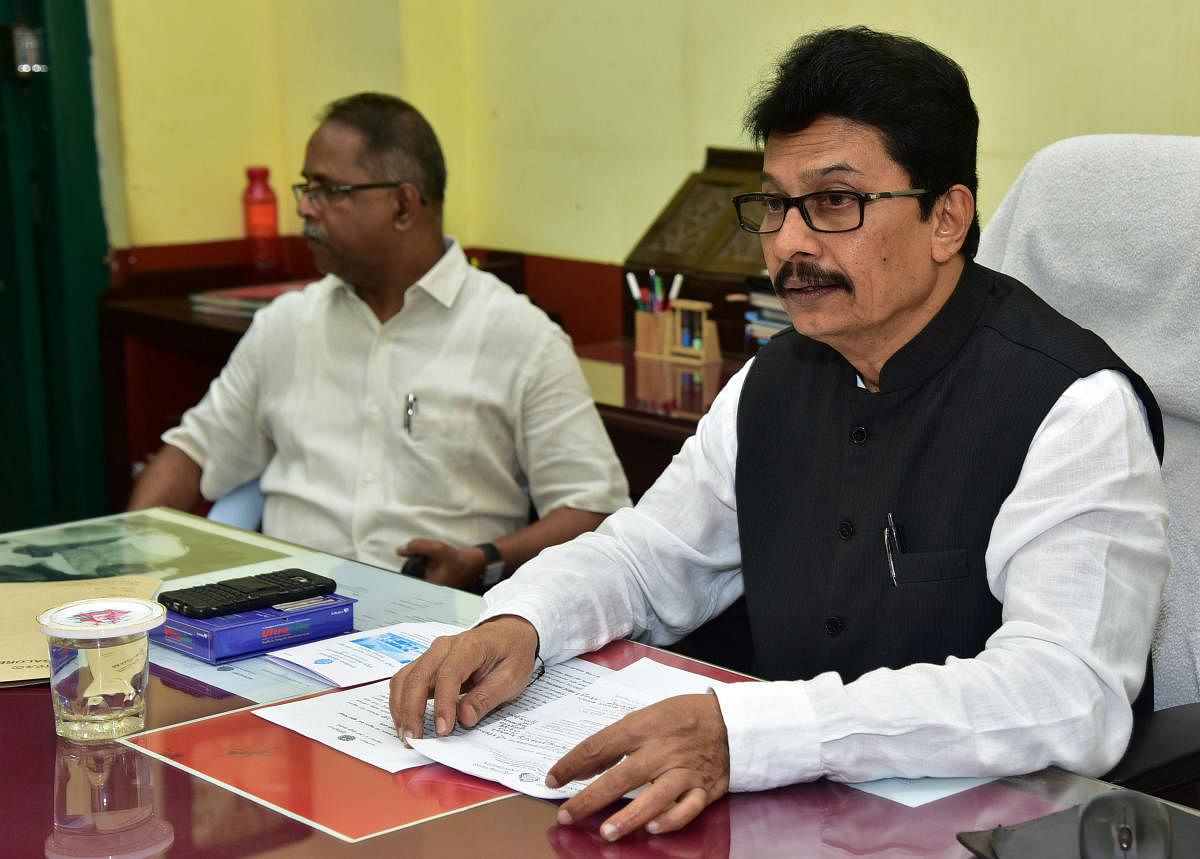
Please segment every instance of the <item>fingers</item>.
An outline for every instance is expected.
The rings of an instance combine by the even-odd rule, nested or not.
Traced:
[[[478,577],[480,571],[472,565],[469,550],[455,548],[441,541],[425,538],[416,538],[397,548],[397,554],[405,556],[423,556],[426,560],[423,569],[423,575],[426,580],[436,584],[468,589],[474,584]],[[482,559],[482,553],[477,550],[478,555]]]
[[[607,840],[613,841],[644,826],[652,834],[660,834],[680,829],[700,814],[716,797],[709,798],[708,790],[698,787],[688,787],[686,774],[678,771],[672,771],[649,787],[623,808],[608,818],[600,827],[600,835]]]
[[[428,699],[433,696],[435,684],[442,675],[442,669],[452,645],[450,638],[437,638],[431,645],[425,654],[396,673],[390,681],[389,708],[399,736],[403,739],[423,737],[424,716]]]
[[[427,555],[435,553],[440,550],[451,548],[441,541],[425,538],[416,538],[397,548],[396,553],[402,555]]]
[[[601,836],[612,841],[644,825],[651,833],[673,831],[687,824],[707,806],[727,792],[729,780],[728,740],[716,697],[711,695],[689,695],[665,700],[629,715],[579,744],[552,767],[547,777],[547,784],[554,787],[604,771],[593,783],[560,807],[559,822],[566,825],[599,811],[632,790],[649,784],[635,799],[604,822]]]
[[[704,781],[698,772],[681,769],[670,769],[657,778],[624,807],[608,818],[600,827],[600,834],[607,840],[616,840],[644,826],[652,835],[678,830],[694,819],[711,803],[725,794],[728,782],[703,786],[699,782]],[[581,820],[605,808],[633,789],[646,783],[645,779],[628,760],[611,769],[585,789],[560,807],[558,822],[565,825]]]
[[[552,766],[547,775],[546,783],[552,787],[558,787],[576,779],[586,779],[606,769],[619,761],[625,754],[632,740],[625,728],[626,717],[583,740]],[[628,790],[640,785],[633,785],[619,791],[611,799],[619,797]],[[602,782],[602,778],[590,787],[595,787]]]
[[[679,830],[696,817],[717,797],[710,798],[708,791],[700,788],[693,788],[684,794],[671,806],[651,820],[646,825],[646,829],[653,834],[660,834]]]
[[[435,639],[425,654],[396,673],[391,680],[389,707],[400,738],[422,738],[426,702],[433,697],[435,731],[440,735],[451,733],[457,720],[467,727],[472,727],[491,710],[520,693],[528,682],[537,650],[537,634],[531,624],[520,618],[505,615],[459,635]],[[459,695],[466,688],[471,689],[460,704]]]

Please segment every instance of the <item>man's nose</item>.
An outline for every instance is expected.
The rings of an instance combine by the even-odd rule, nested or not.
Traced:
[[[299,196],[296,208],[297,215],[305,220],[311,219],[316,217],[317,212],[310,195],[308,193],[304,193]]]
[[[785,214],[782,226],[776,233],[766,236],[773,241],[773,252],[779,259],[789,259],[797,255],[814,256],[819,254],[821,249],[820,234],[811,228],[805,220],[799,206],[791,206]]]

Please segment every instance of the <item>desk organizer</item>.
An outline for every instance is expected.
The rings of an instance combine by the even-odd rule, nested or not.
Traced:
[[[203,660],[211,664],[217,664],[259,654],[274,649],[348,632],[353,629],[353,598],[332,594],[329,601],[309,608],[291,611],[267,608],[204,619],[189,618],[168,610],[166,621],[150,634],[150,639],[169,648]]]
[[[682,299],[678,299],[670,303],[670,309],[659,313],[635,311],[635,356],[688,364],[705,364],[722,360],[716,323],[707,317],[712,307],[710,302]]]

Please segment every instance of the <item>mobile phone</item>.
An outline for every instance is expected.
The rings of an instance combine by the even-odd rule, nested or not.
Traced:
[[[428,557],[424,555],[413,555],[408,557],[401,570],[403,575],[419,578],[424,578],[428,562]]]
[[[167,609],[187,617],[202,619],[257,609],[302,599],[332,594],[336,588],[336,582],[330,578],[295,568],[255,575],[227,579],[215,583],[163,592],[157,598]]]

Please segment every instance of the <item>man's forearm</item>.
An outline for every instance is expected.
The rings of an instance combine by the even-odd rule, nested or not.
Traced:
[[[133,510],[156,506],[167,506],[187,511],[191,510],[201,501],[200,485],[201,467],[180,449],[169,445],[164,445],[150,461],[135,485],[127,508]]]
[[[504,537],[493,541],[505,562],[506,572],[510,573],[518,567],[535,556],[544,548],[566,542],[583,533],[593,530],[607,517],[603,514],[569,507],[560,507],[551,511],[537,521]]]

